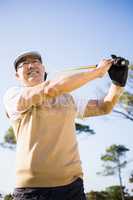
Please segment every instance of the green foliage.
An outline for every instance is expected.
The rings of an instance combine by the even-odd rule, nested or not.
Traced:
[[[77,134],[79,134],[83,132],[86,133],[91,134],[95,134],[94,130],[90,129],[91,128],[87,125],[84,125],[79,123],[75,123]]]
[[[128,106],[133,106],[133,94],[129,93],[131,92],[125,91],[124,91],[122,96],[120,97],[120,101],[124,104]]]
[[[131,172],[131,174],[129,178],[129,182],[132,183],[133,183],[133,172]]]
[[[106,153],[105,154],[101,156],[101,160],[104,161],[104,165],[103,166],[104,170],[101,172],[96,173],[99,174],[106,176],[114,175],[118,170],[118,168],[122,168],[126,167],[127,161],[120,162],[120,159],[124,157],[126,152],[130,150],[123,145],[114,145],[116,144],[112,145],[106,149]],[[113,165],[114,164],[116,165]]]
[[[107,200],[108,198],[108,194],[106,192],[102,191],[100,192],[96,191],[92,191],[86,194],[87,200]]]
[[[122,96],[121,95],[120,101],[123,106],[123,107],[127,114],[128,115],[127,118],[133,121],[133,94],[127,91],[125,91]]]
[[[132,63],[129,67],[130,70],[133,70],[133,65]]]
[[[106,188],[105,191],[91,191],[88,193],[86,195],[87,200],[119,200],[123,199],[121,197],[121,190],[120,186],[116,186],[118,185],[114,186],[111,186]],[[131,195],[126,191],[125,193],[124,191],[125,200],[133,200],[133,196],[129,196]],[[123,192],[125,188],[123,186]]]
[[[109,153],[113,153],[115,155],[116,152],[119,156],[123,156],[126,151],[128,151],[130,150],[123,145],[114,145],[116,144],[112,145],[108,148],[105,150]]]
[[[119,199],[121,200],[125,200],[123,188],[121,172],[121,169],[126,166],[127,162],[128,161],[121,161],[121,160],[125,155],[127,151],[129,151],[130,150],[123,145],[116,145],[114,144],[112,145],[106,149],[106,153],[102,156],[101,155],[101,160],[104,161],[104,166],[103,164],[104,169],[103,172],[101,172],[97,173],[105,176],[107,176],[116,174],[117,171],[119,179],[120,184],[119,189],[120,187],[120,192],[121,196],[120,198],[110,197],[111,200]],[[115,164],[115,166],[112,166],[112,164]],[[110,188],[110,190],[113,189],[114,189],[114,188]],[[118,192],[118,187],[117,190]],[[116,186],[115,188],[116,189]],[[116,195],[116,192],[115,193]]]
[[[121,190],[120,186],[112,186],[107,188],[106,187],[106,191],[108,194],[108,198],[111,200],[121,200]],[[124,188],[123,186],[123,190],[124,192]]]
[[[108,161],[115,163],[118,163],[120,158],[124,156],[127,151],[128,151],[130,150],[123,145],[114,145],[116,144],[112,145],[108,148],[107,147],[106,152],[102,157],[101,155],[101,160],[105,162]]]
[[[9,194],[5,196],[4,199],[5,200],[13,200],[13,198],[11,194]]]
[[[124,92],[120,98],[119,105],[120,105],[122,109],[121,111],[116,109],[113,109],[114,112],[119,114],[125,117],[125,118],[130,120],[133,121],[133,64],[131,65],[130,66],[128,76],[127,84],[125,85],[128,87],[125,87],[125,91]]]
[[[86,196],[87,200],[121,200],[120,186],[116,186],[118,185],[115,186],[111,186],[106,188],[105,191],[91,191],[88,193],[86,193]],[[133,200],[133,196],[129,196],[131,195],[127,192],[124,192],[125,198],[125,200]],[[9,194],[5,196],[4,199],[5,200],[13,200],[13,198],[11,194]],[[123,189],[124,191],[124,186]]]
[[[12,144],[16,144],[16,141],[14,132],[12,127],[8,127],[10,128],[8,129],[5,136],[4,137],[4,142],[7,143]]]

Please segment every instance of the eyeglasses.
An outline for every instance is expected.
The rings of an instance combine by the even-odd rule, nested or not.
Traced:
[[[25,61],[24,61],[19,64],[18,63],[17,69],[20,68],[24,67],[28,67],[30,63],[31,64],[32,64],[36,65],[41,64],[40,60],[36,59],[35,60],[27,61],[29,60]]]

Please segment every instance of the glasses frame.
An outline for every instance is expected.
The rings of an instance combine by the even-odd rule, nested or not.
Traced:
[[[41,61],[38,59],[34,59],[30,61],[26,60],[19,63],[16,68],[18,70],[20,68],[24,67],[28,67],[29,64],[41,64]]]

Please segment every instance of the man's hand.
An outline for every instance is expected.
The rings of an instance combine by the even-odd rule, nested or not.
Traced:
[[[103,77],[108,71],[112,65],[113,61],[112,59],[104,59],[100,61],[97,67],[98,72],[99,76],[99,77]]]
[[[116,55],[112,55],[112,58],[114,58],[114,61],[111,67],[108,72],[111,79],[114,84],[118,86],[124,87],[126,85],[128,74],[128,69],[129,61],[124,58],[115,56]]]

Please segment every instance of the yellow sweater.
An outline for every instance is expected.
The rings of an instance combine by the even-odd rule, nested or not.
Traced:
[[[72,96],[68,94],[64,94],[62,96],[51,99],[47,102],[42,105],[33,106],[20,116],[22,117],[16,120],[12,120],[12,123],[17,140],[16,159],[16,187],[52,187],[64,185],[68,184],[72,182],[79,177],[83,176],[76,138],[75,129],[75,124],[76,110],[74,102]]]

